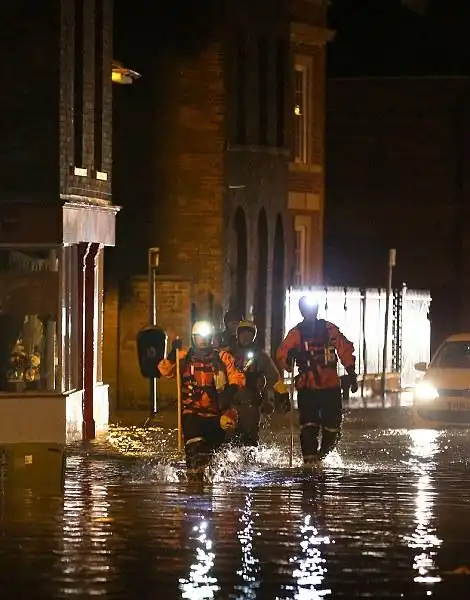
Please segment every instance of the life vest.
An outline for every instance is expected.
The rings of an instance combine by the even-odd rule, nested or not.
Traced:
[[[217,415],[219,411],[217,399],[218,393],[224,388],[227,377],[225,366],[220,358],[217,349],[202,358],[197,356],[191,348],[180,365],[182,385],[183,407],[183,414],[194,413],[205,416]],[[222,380],[220,380],[220,375],[222,375]]]
[[[255,392],[259,395],[262,395],[265,389],[267,384],[265,375],[259,367],[259,360],[258,362],[259,351],[255,348],[243,349],[239,348],[234,357],[236,368],[245,374],[246,384],[246,389],[250,391]]]
[[[319,373],[317,368],[337,370],[338,361],[335,346],[331,343],[325,319],[319,319],[315,324],[314,331],[305,331],[307,329],[303,323],[299,324],[298,328],[300,333],[301,343],[301,358],[298,365],[300,373],[309,371],[313,371],[314,375]]]

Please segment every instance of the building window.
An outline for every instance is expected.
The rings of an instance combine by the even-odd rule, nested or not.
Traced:
[[[308,71],[304,65],[296,65],[294,72],[294,157],[296,163],[308,163]]]
[[[74,135],[74,166],[79,167],[83,167],[83,136],[84,102],[83,98],[84,90],[83,84],[84,76],[84,63],[83,59],[84,47],[84,0],[75,0],[75,5],[74,34],[75,38],[74,43],[74,59],[75,63],[74,78],[74,107],[73,111],[74,115],[73,119]]]
[[[60,366],[61,350],[59,342],[60,328],[58,321],[59,295],[59,248],[19,248],[0,249],[0,392],[11,392],[15,393],[60,391]]]
[[[94,37],[95,45],[95,63],[94,67],[95,79],[94,119],[94,167],[96,171],[102,171],[103,147],[103,101],[104,83],[103,76],[104,66],[103,53],[104,45],[103,33],[104,25],[104,0],[96,0],[95,9],[95,33]]]
[[[236,79],[237,101],[237,143],[242,144],[246,144],[246,131],[247,127],[246,106],[246,69],[247,41],[245,33],[239,30],[237,37]]]
[[[258,108],[259,112],[259,142],[261,146],[267,146],[268,126],[268,84],[269,80],[268,73],[268,42],[266,36],[261,36],[258,45],[258,58],[259,80],[259,104]]]
[[[276,102],[277,124],[277,148],[285,148],[285,112],[286,74],[286,56],[287,52],[286,47],[286,42],[281,39],[277,41],[276,54]]]
[[[307,284],[308,276],[308,252],[310,233],[310,216],[306,215],[297,215],[294,220],[294,254],[295,252],[294,261],[295,268],[294,279],[294,286],[303,286]]]

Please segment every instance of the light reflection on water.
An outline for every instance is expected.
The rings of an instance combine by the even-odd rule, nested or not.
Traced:
[[[329,458],[323,471],[309,473],[299,468],[287,469],[286,442],[275,436],[253,453],[229,449],[218,455],[210,475],[211,482],[200,485],[188,483],[176,452],[161,454],[168,432],[145,430],[139,443],[139,429],[121,430],[111,433],[111,442],[86,452],[76,449],[68,459],[64,499],[39,497],[30,492],[4,498],[0,528],[0,592],[6,599],[13,588],[16,597],[57,599],[90,597],[212,600],[299,599],[370,597],[391,598],[456,597],[448,594],[450,582],[444,573],[454,567],[453,554],[469,543],[465,523],[470,522],[470,479],[467,475],[470,436],[466,433],[395,430],[346,433],[339,453]],[[466,578],[453,579],[453,590],[466,590]],[[442,505],[445,519],[435,515]]]
[[[416,527],[411,536],[405,536],[408,546],[415,551],[413,569],[417,572],[414,581],[425,585],[429,588],[434,584],[440,582],[442,578],[437,573],[435,561],[437,550],[443,541],[436,536],[434,507],[435,491],[433,478],[432,474],[436,467],[435,458],[439,451],[439,432],[434,430],[423,430],[411,430],[410,464],[418,475],[415,485],[416,491],[415,506],[415,517]]]

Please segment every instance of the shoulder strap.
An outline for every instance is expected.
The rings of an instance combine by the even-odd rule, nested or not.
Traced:
[[[217,372],[221,370],[225,373],[226,373],[226,367],[222,360],[220,356],[220,350],[216,349],[215,348],[212,354],[212,364],[215,371]]]

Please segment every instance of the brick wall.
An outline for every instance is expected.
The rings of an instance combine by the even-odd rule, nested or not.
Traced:
[[[38,3],[28,7],[26,19],[24,4],[15,0],[6,0],[2,5],[0,24],[0,59],[2,66],[2,89],[0,95],[0,153],[2,157],[2,165],[0,173],[0,192],[5,199],[29,198],[46,199],[49,194],[58,194],[59,149],[58,144],[59,106],[59,55],[57,51],[60,39],[60,0],[52,0],[45,5]]]
[[[111,85],[112,37],[112,0],[102,0],[103,7],[103,162],[102,169],[108,171],[108,181],[98,181],[92,172],[94,168],[95,38],[95,11],[102,2],[98,0],[84,0],[85,27],[83,48],[84,56],[84,142],[85,156],[83,165],[75,165],[89,168],[89,177],[76,177],[70,172],[73,167],[73,89],[76,58],[74,54],[75,14],[73,0],[52,0],[45,5],[28,6],[28,18],[24,18],[24,5],[14,0],[8,0],[2,4],[2,17],[0,21],[0,54],[5,85],[0,96],[0,152],[3,158],[0,186],[3,196],[8,199],[36,199],[47,202],[59,200],[59,193],[80,195],[93,199],[110,199],[111,185],[111,130],[112,124]]]
[[[149,382],[141,376],[138,361],[136,339],[138,331],[149,324],[148,299],[148,281],[146,277],[134,277],[131,282],[130,293],[119,303],[119,330],[117,326],[117,296],[111,292],[105,296],[105,310],[104,373],[109,373],[107,381],[111,386],[113,399],[117,396],[117,406],[121,409],[147,409],[149,400]],[[174,277],[158,276],[156,282],[157,322],[167,333],[169,346],[175,337],[182,337],[185,345],[190,344],[191,318],[191,283]],[[158,381],[158,395],[164,402],[175,397],[176,389],[174,382],[162,379]]]
[[[103,381],[110,386],[110,410],[113,411],[118,405],[119,377],[119,363],[120,359],[119,346],[119,295],[117,287],[108,286],[104,294],[103,331]]]

